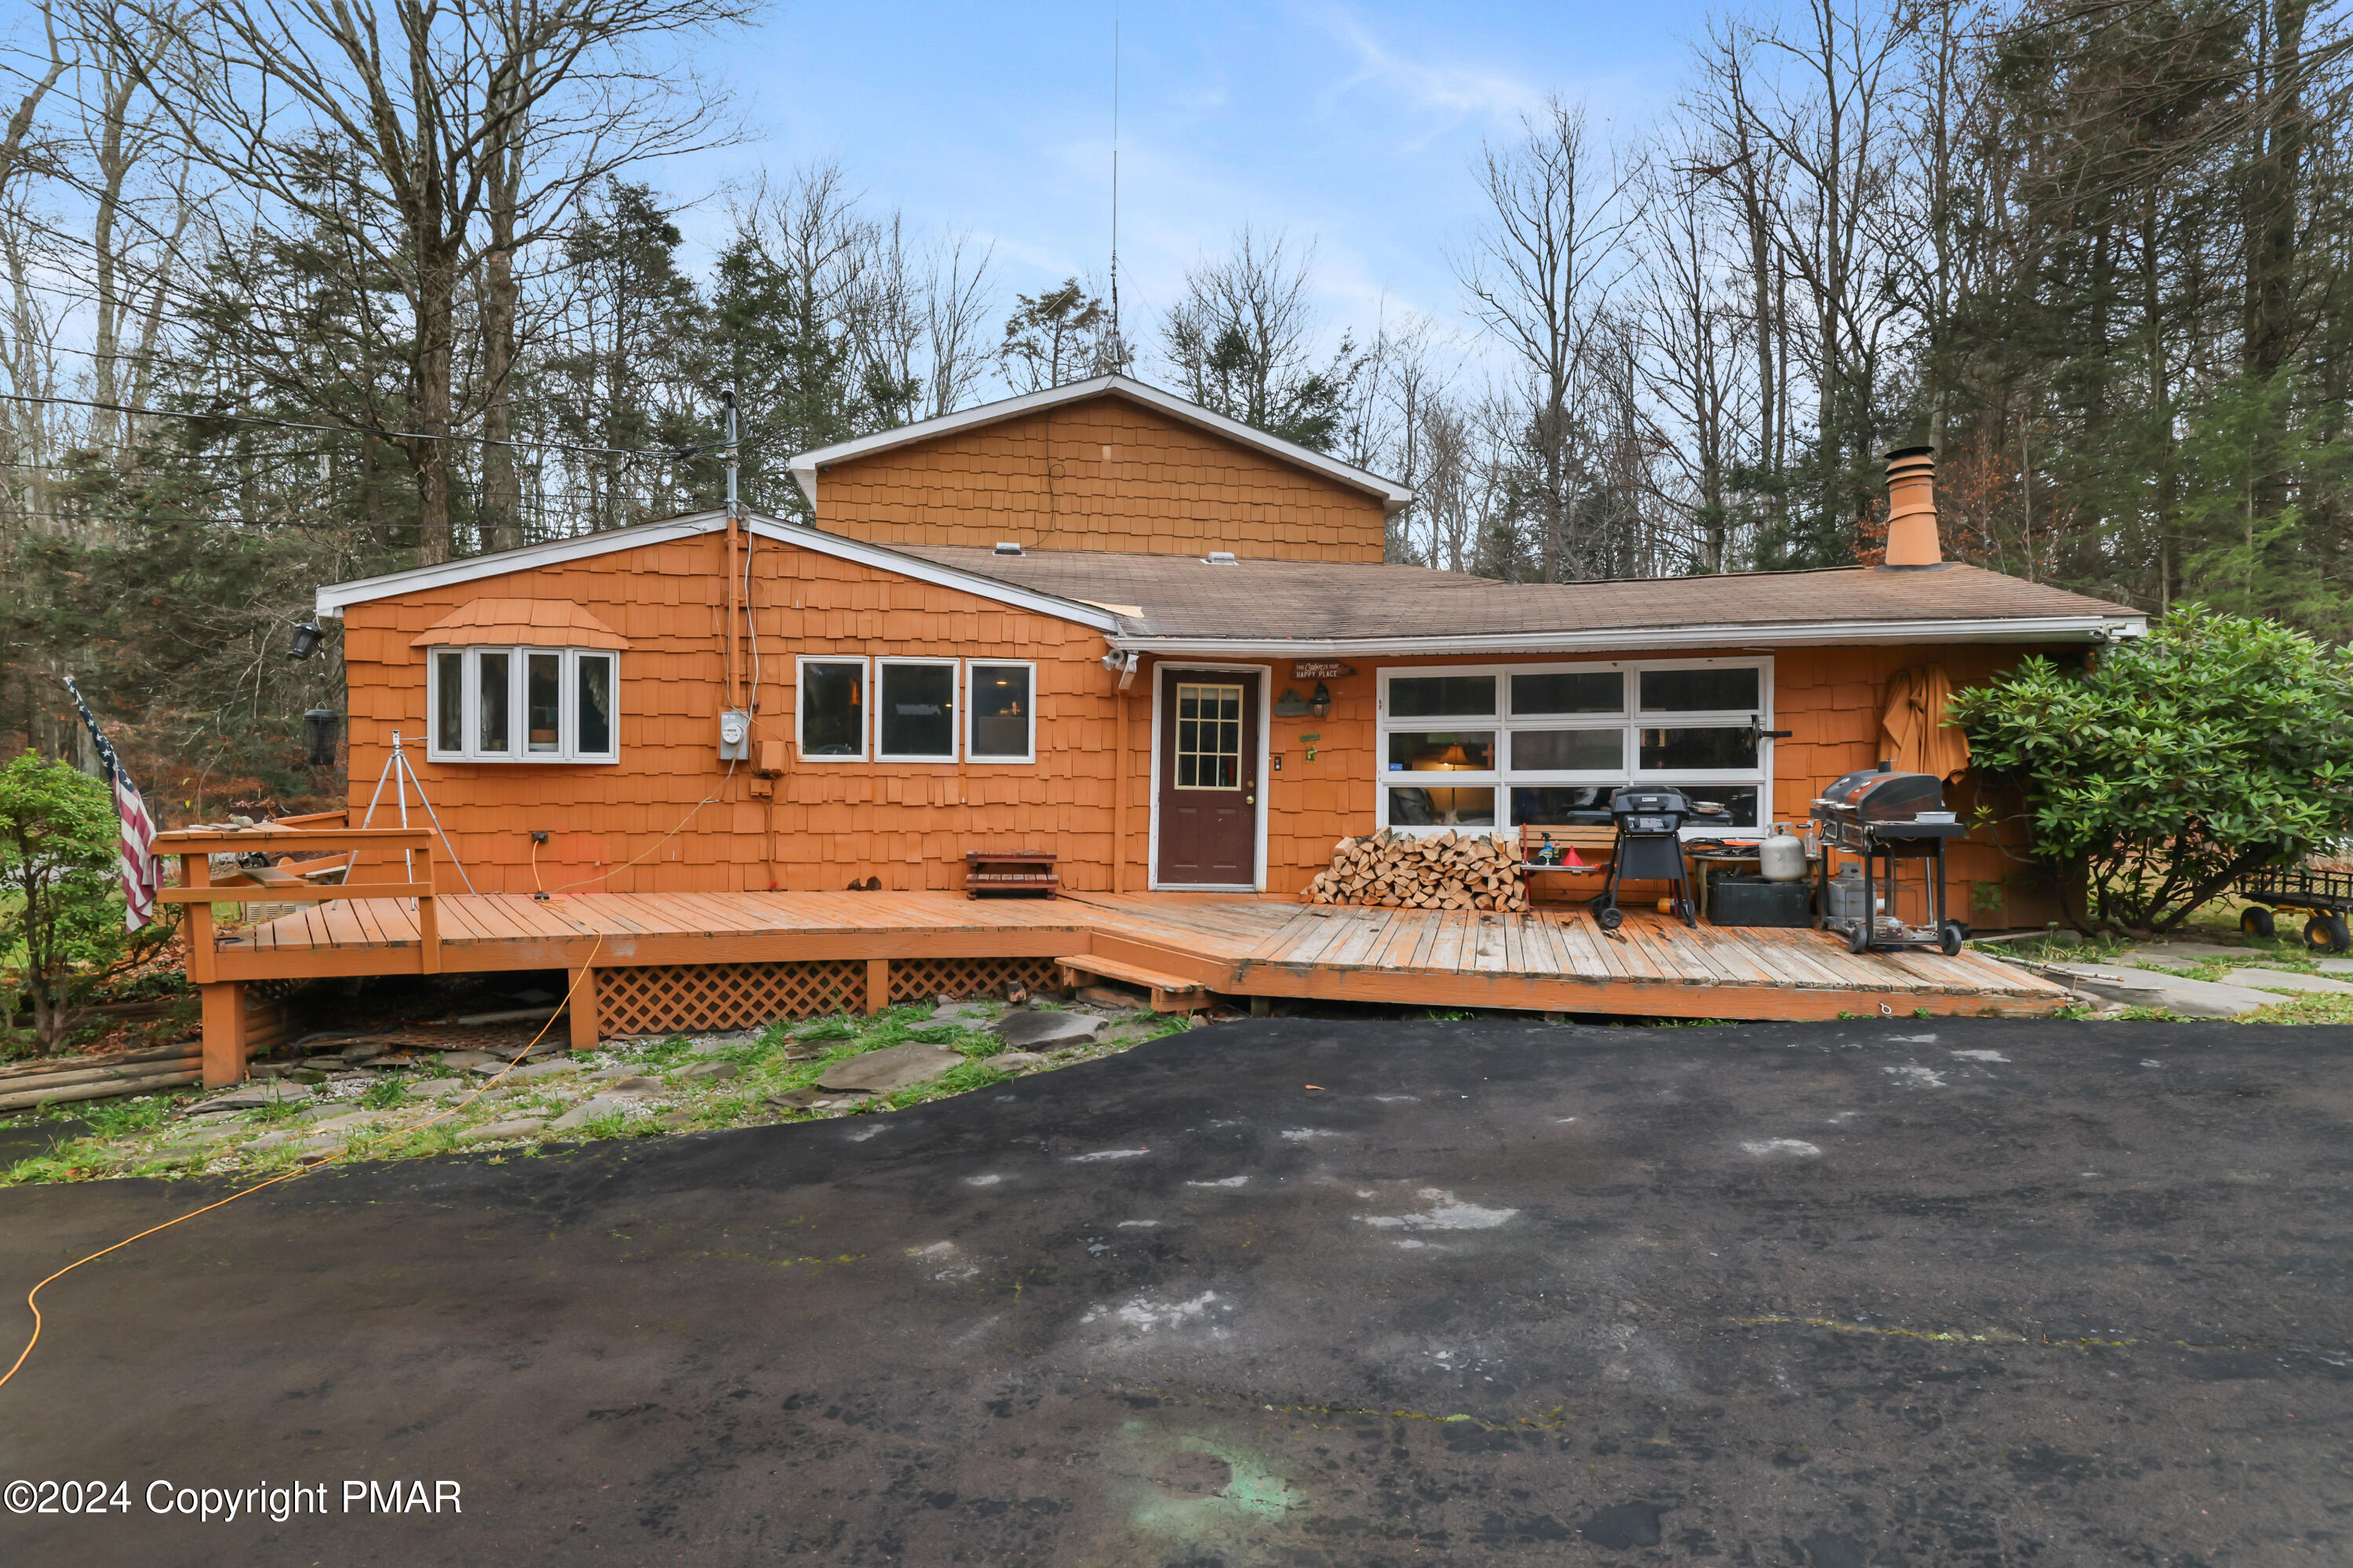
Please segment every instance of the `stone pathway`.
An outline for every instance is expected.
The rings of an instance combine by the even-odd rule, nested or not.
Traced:
[[[923,1091],[955,1068],[976,1060],[1006,1076],[1041,1071],[1127,1047],[1186,1022],[1121,1009],[1008,1009],[997,1002],[968,1002],[866,1018],[812,1020],[777,1031],[733,1031],[675,1039],[614,1040],[579,1057],[534,1050],[524,1066],[478,1049],[430,1053],[356,1046],[346,1054],[267,1064],[278,1075],[213,1094],[177,1098],[162,1125],[73,1141],[62,1164],[82,1177],[262,1166],[326,1157],[349,1150],[364,1159],[430,1153],[454,1145],[527,1148],[536,1141],[738,1126],[786,1117],[859,1113],[910,1090]]]
[[[2036,962],[2030,966],[2084,994],[2117,1005],[2161,1008],[2183,1016],[2221,1018],[2242,1016],[2299,994],[2353,994],[2353,958],[2322,957],[2313,963],[2319,975],[2265,964],[2298,961],[2298,955],[2283,953],[2277,948],[2229,945],[2211,942],[2186,941],[2132,947],[2105,961]],[[2221,963],[2232,963],[2219,980],[2196,977],[2188,973]]]

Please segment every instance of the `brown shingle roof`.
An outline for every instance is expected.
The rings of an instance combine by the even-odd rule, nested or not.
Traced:
[[[1014,558],[975,547],[895,545],[898,552],[1039,592],[1115,609],[1127,635],[1147,637],[1233,638],[1251,641],[1534,636],[1543,634],[1825,622],[1928,622],[2085,616],[2139,617],[2141,611],[1961,563],[1933,571],[1890,571],[1865,567],[1672,578],[1519,584],[1411,566],[1248,560],[1212,565],[1194,557],[1042,550]]]

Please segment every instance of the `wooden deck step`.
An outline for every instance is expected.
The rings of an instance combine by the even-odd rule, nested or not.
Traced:
[[[1211,999],[1208,988],[1199,983],[1157,972],[1132,963],[1090,954],[1082,954],[1059,958],[1054,961],[1073,977],[1085,976],[1119,982],[1148,990],[1155,1012],[1187,1012],[1208,1007]]]

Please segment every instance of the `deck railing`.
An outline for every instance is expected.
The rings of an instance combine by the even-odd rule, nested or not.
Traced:
[[[159,891],[160,901],[186,905],[189,978],[198,984],[216,979],[214,906],[224,903],[329,901],[340,900],[397,898],[416,900],[424,973],[441,973],[434,835],[427,829],[302,828],[280,824],[230,831],[181,830],[158,835],[153,844],[158,856],[177,856],[181,862],[180,886]],[[339,849],[349,851],[343,883],[321,886],[283,867],[240,868],[232,879],[214,881],[211,856],[259,854],[271,857]],[[377,859],[380,853],[383,870],[397,879],[360,881],[362,859]]]

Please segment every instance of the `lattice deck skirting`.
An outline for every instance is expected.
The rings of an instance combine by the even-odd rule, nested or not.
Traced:
[[[1000,994],[1008,981],[1032,991],[1058,984],[1057,966],[1050,958],[958,958],[892,961],[890,970],[889,1002],[927,1001],[943,994],[958,999]]]
[[[735,1028],[867,1009],[868,966],[864,960],[601,968],[596,972],[597,1036],[603,1039],[682,1030]],[[997,993],[1008,980],[1033,989],[1055,984],[1055,964],[1045,957],[891,960],[887,998],[892,1003]]]

